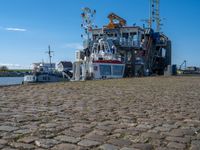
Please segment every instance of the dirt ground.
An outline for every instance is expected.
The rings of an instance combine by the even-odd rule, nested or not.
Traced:
[[[80,149],[125,150],[132,150],[139,149],[143,150],[160,149],[183,149],[200,150],[200,77],[151,77],[149,78],[139,78],[78,82],[53,83],[49,84],[25,85],[5,87],[0,87],[0,149],[8,150],[17,149],[31,149],[76,150]]]

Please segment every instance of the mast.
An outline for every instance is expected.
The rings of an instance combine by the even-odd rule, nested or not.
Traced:
[[[161,25],[160,10],[160,0],[150,0],[150,9],[149,24],[149,28],[153,28],[154,23],[156,27],[156,31],[159,32],[160,32],[161,28],[162,23]]]
[[[51,48],[49,44],[48,49],[48,51],[46,53],[48,54],[49,58],[50,67],[52,67],[52,53],[55,51],[51,51]]]

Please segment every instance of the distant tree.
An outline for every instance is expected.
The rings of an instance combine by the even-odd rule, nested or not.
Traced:
[[[5,72],[9,70],[7,66],[0,66],[0,71]]]

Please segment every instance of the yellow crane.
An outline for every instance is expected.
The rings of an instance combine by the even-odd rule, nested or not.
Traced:
[[[110,21],[107,27],[110,29],[115,29],[113,28],[121,27],[126,25],[126,20],[120,17],[114,13],[110,13],[108,16],[108,17]]]

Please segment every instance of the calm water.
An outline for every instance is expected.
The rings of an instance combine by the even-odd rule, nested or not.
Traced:
[[[0,77],[0,86],[5,85],[12,85],[21,84],[23,80],[23,77]]]

